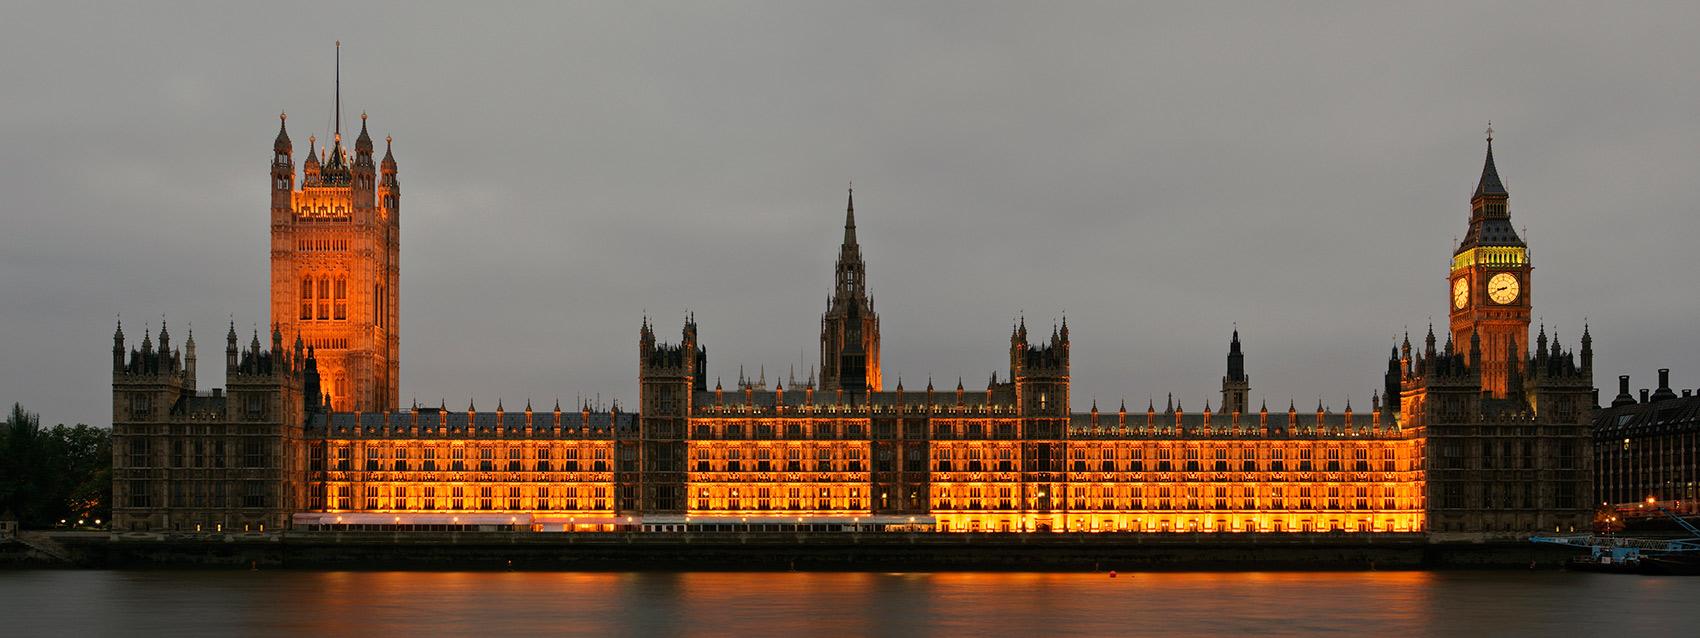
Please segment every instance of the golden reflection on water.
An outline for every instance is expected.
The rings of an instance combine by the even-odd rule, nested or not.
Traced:
[[[1380,635],[1565,635],[1635,632],[1657,634],[1700,623],[1700,580],[1547,572],[1284,572],[1236,573],[1083,573],[665,573],[200,571],[196,572],[0,572],[0,599],[15,616],[16,635],[317,635],[879,636]]]

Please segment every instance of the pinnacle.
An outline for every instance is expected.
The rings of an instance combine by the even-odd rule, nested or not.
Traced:
[[[1507,193],[1497,172],[1492,150],[1492,138],[1489,137],[1487,143],[1487,152],[1481,177],[1473,198],[1496,195],[1503,196]]]
[[[286,115],[280,112],[280,129],[274,144],[274,149],[280,152],[287,152],[291,146],[291,142],[286,130]]]
[[[848,248],[857,246],[856,228],[854,216],[853,193],[853,189],[851,189],[848,198],[844,239],[843,243],[844,247]]]

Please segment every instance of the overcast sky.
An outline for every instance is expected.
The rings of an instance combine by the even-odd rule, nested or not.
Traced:
[[[1672,367],[1675,386],[1700,386],[1696,170],[1700,170],[1700,4],[1300,4],[841,4],[716,2],[483,8],[350,3],[261,5],[48,3],[9,7],[0,34],[0,399],[40,413],[44,423],[110,424],[110,339],[117,314],[135,340],[166,315],[177,342],[192,324],[201,349],[201,390],[223,385],[222,338],[231,314],[244,336],[268,322],[268,156],[282,110],[298,149],[331,130],[334,41],[341,40],[345,127],[366,110],[374,137],[393,136],[402,184],[401,401],[454,407],[570,403],[578,396],[635,399],[638,327],[646,310],[669,342],[690,310],[709,349],[710,383],[765,366],[768,380],[818,363],[819,318],[829,294],[849,181],[856,185],[858,231],[881,324],[886,385],[983,388],[992,371],[1007,371],[1008,331],[1018,314],[1041,333],[1066,312],[1073,339],[1073,408],[1161,405],[1171,391],[1189,411],[1217,404],[1227,342],[1238,322],[1255,403],[1368,407],[1396,336],[1446,319],[1448,258],[1466,226],[1490,120],[1513,219],[1532,247],[1534,314],[1572,348],[1589,320],[1597,351],[1595,380],[1608,401],[1619,373],[1651,387],[1657,367]]]

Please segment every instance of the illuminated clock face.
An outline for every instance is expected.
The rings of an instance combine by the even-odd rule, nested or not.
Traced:
[[[1518,299],[1520,288],[1517,278],[1509,273],[1498,273],[1489,280],[1488,289],[1489,298],[1497,304],[1510,304]]]
[[[1467,277],[1461,277],[1455,280],[1453,287],[1453,301],[1455,308],[1462,309],[1469,302],[1469,289]]]

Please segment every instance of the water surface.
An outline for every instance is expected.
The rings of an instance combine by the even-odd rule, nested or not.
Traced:
[[[735,573],[309,572],[256,571],[0,571],[0,634],[101,636],[538,635],[673,636],[1070,636],[1189,635],[1238,636],[1385,635],[1389,636],[1564,635],[1687,635],[1700,626],[1700,578],[1647,577],[1543,571],[1458,572],[1172,573],[1109,574],[937,573]]]

